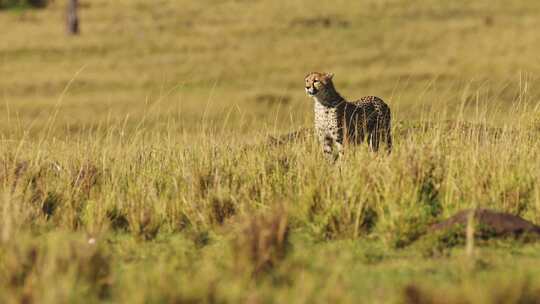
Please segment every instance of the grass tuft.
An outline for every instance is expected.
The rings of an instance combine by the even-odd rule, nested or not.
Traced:
[[[289,226],[287,214],[281,209],[270,214],[255,216],[247,219],[234,241],[233,249],[236,268],[243,272],[248,273],[254,276],[259,276],[275,269],[286,256],[289,250]]]

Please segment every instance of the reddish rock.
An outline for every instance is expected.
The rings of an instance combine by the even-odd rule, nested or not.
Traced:
[[[520,235],[524,233],[530,233],[540,235],[540,227],[518,216],[507,213],[499,212],[487,209],[468,209],[459,212],[447,219],[431,226],[429,230],[433,232],[450,229],[457,225],[467,226],[468,219],[470,212],[474,212],[475,225],[480,227],[489,229],[490,232],[497,236],[508,235]]]

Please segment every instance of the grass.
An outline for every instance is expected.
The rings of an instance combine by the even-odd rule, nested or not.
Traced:
[[[139,303],[287,303],[534,303],[540,294],[538,243],[507,239],[476,242],[474,248],[466,248],[465,240],[425,234],[429,225],[466,208],[483,207],[508,212],[540,224],[540,145],[537,139],[540,129],[536,57],[539,4],[532,0],[509,4],[502,1],[379,1],[316,3],[304,1],[161,1],[153,5],[136,0],[82,2],[80,38],[65,36],[62,3],[55,1],[44,10],[0,11],[0,28],[9,28],[0,42],[0,233],[0,303],[126,302]],[[365,146],[349,147],[343,159],[333,165],[324,160],[318,144],[309,136],[293,136],[291,142],[276,145],[269,138],[311,126],[313,105],[303,92],[303,76],[313,70],[334,71],[337,88],[350,99],[373,93],[387,100],[393,111],[395,147],[391,155],[374,155]]]

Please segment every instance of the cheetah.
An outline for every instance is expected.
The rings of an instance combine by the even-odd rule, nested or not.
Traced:
[[[332,81],[333,73],[325,73],[313,72],[305,76],[305,91],[314,101],[314,115],[315,133],[319,141],[323,146],[323,151],[326,156],[337,158],[343,154],[343,144],[358,144],[363,142],[366,136],[368,144],[373,151],[378,151],[380,141],[384,140],[388,153],[392,149],[391,126],[391,113],[387,104],[380,98],[373,96],[366,96],[357,101],[349,102],[342,97],[336,90]]]

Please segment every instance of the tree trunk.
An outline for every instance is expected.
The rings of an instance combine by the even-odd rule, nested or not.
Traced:
[[[79,25],[78,10],[78,0],[68,0],[67,17],[67,28],[68,34],[73,35],[78,35],[80,31]]]

